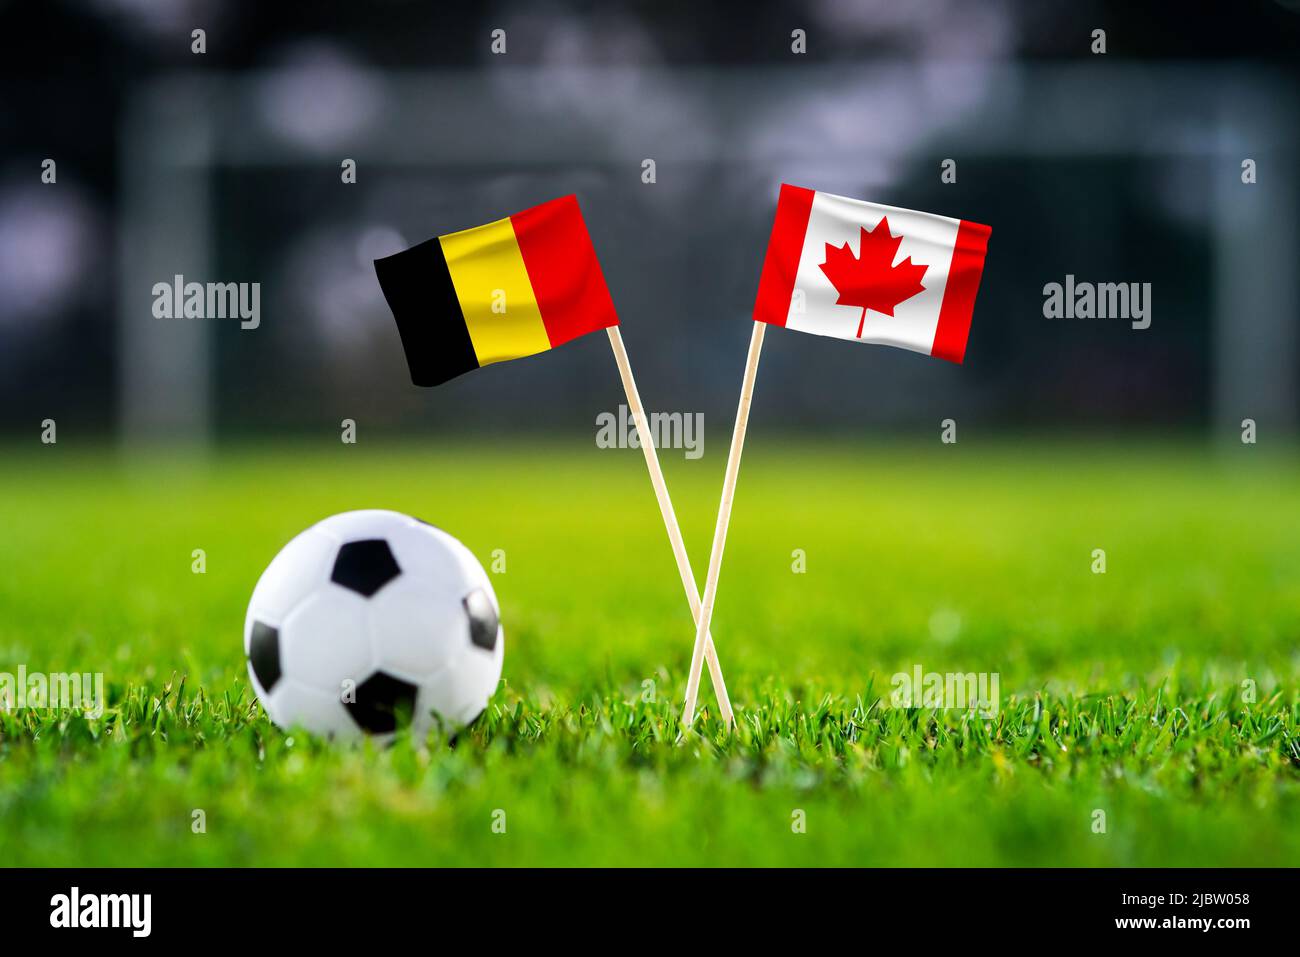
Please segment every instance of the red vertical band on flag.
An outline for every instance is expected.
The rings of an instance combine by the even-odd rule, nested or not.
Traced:
[[[753,315],[754,320],[784,326],[787,319],[815,191],[782,183],[772,231],[766,253]]]
[[[510,216],[516,239],[551,347],[555,347],[584,334],[618,324],[617,315],[576,198],[570,194]]]
[[[931,355],[959,364],[963,361],[973,314],[973,309],[981,278],[991,227],[961,219],[956,239]]]

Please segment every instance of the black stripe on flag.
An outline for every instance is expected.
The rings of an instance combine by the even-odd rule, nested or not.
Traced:
[[[434,238],[391,256],[373,261],[379,283],[396,321],[413,382],[420,386],[435,386],[480,367],[440,243]]]

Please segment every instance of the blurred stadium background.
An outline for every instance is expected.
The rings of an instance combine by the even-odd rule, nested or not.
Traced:
[[[1155,430],[1235,440],[1242,417],[1257,419],[1262,437],[1291,433],[1300,415],[1298,104],[1300,13],[1293,2],[1251,0],[1211,13],[1157,4],[930,0],[748,4],[738,10],[691,3],[310,4],[220,3],[203,0],[72,0],[65,3],[2,3],[0,214],[0,431],[25,438],[54,417],[60,436],[198,442],[258,434],[336,432],[340,418],[356,418],[365,434],[586,429],[622,399],[606,344],[593,337],[540,359],[496,367],[428,394],[412,387],[369,261],[430,236],[484,222],[569,191],[578,192],[623,321],[633,364],[650,408],[704,412],[717,451],[734,412],[753,296],[780,181],[991,223],[994,233],[965,368],[803,336],[781,336],[766,352],[757,420],[789,431],[934,428],[950,414],[969,430]],[[1089,281],[1153,283],[1153,325],[1135,332],[1126,321],[1045,320],[1041,287],[1070,273]],[[189,280],[261,282],[261,328],[242,332],[235,321],[153,319],[151,286],[180,272]],[[57,186],[41,185],[41,161],[57,160]],[[790,32],[807,30],[807,55],[792,55]],[[1258,163],[1258,185],[1240,183],[1244,158]],[[190,53],[193,28],[207,30],[207,54]],[[490,53],[490,32],[506,30],[507,55]],[[344,158],[358,162],[356,185],[339,181]],[[957,160],[957,183],[939,182],[943,159]],[[1107,54],[1089,52],[1095,28],[1107,30]],[[642,183],[643,159],[655,159],[657,183]]]

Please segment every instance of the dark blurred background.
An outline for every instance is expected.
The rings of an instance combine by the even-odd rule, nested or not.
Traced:
[[[780,181],[987,223],[994,230],[965,365],[786,332],[768,340],[757,394],[765,426],[792,431],[935,428],[945,415],[977,428],[1175,431],[1235,438],[1244,416],[1279,434],[1300,419],[1297,147],[1300,9],[1288,0],[1246,0],[1230,5],[944,0],[725,4],[675,3],[222,3],[199,0],[0,1],[0,431],[30,437],[51,417],[65,436],[189,440],[331,431],[347,416],[371,433],[589,429],[622,399],[605,337],[591,336],[544,356],[491,367],[431,392],[412,387],[370,260],[432,236],[489,221],[569,191],[578,193],[621,316],[633,366],[650,409],[705,412],[714,449],[733,416],[760,266]],[[1151,282],[1152,327],[1138,332],[1121,320],[1046,320],[1042,287],[1069,275],[1091,282]],[[242,331],[234,320],[154,319],[152,287],[180,273],[188,280],[261,283],[261,328]],[[957,161],[957,183],[940,182],[942,160]],[[41,183],[43,159],[57,161],[57,183]],[[1243,159],[1256,161],[1258,183],[1241,183]],[[340,182],[343,160],[357,161],[357,183]],[[206,30],[206,54],[191,53],[193,29]],[[492,30],[505,30],[506,54],[492,54]],[[794,29],[806,31],[806,55],[791,52]],[[1106,54],[1091,53],[1095,29],[1106,30]],[[656,160],[656,183],[642,182],[644,159]]]

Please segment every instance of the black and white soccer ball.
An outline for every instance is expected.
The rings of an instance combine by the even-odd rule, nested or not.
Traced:
[[[485,570],[470,551],[452,536],[415,518],[382,509],[342,513],[319,522],[290,541],[270,563],[255,587],[245,619],[244,643],[251,680],[266,712],[281,727],[297,726],[338,739],[369,734],[388,739],[408,717],[413,735],[423,735],[436,719],[452,729],[469,723],[483,711],[501,676],[504,645],[498,602]]]

